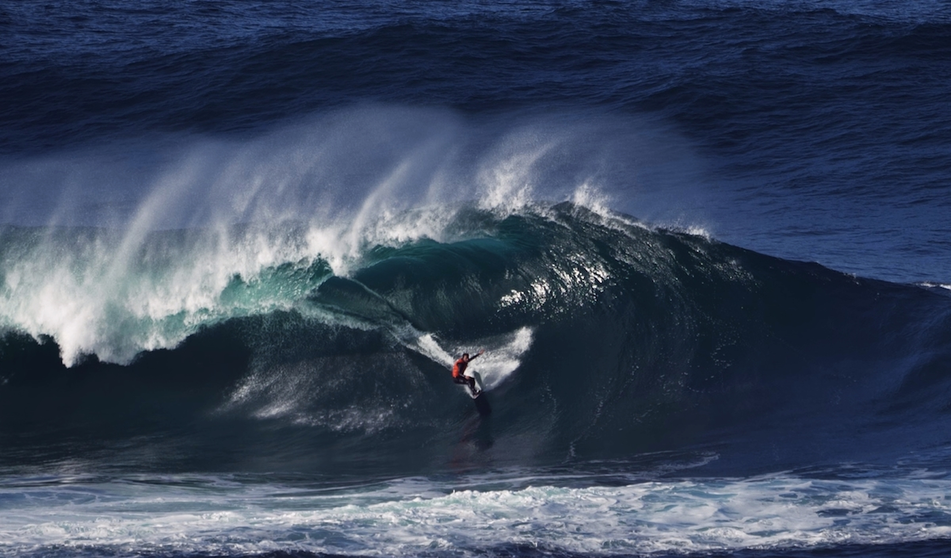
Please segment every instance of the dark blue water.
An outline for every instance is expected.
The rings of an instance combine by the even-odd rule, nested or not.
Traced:
[[[951,248],[951,12],[941,2],[558,2],[268,3],[264,2],[25,2],[0,9],[0,556],[939,556],[951,549]],[[494,412],[481,417],[447,372],[454,357],[483,348],[475,363]]]

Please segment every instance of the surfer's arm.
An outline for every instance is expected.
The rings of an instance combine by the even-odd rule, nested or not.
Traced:
[[[480,350],[476,355],[469,358],[469,360],[470,362],[476,358],[484,353],[484,349],[480,349]]]

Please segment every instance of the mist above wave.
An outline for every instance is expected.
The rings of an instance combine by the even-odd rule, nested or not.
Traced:
[[[6,232],[0,252],[0,326],[56,338],[68,366],[88,353],[110,362],[128,363],[139,351],[172,347],[200,327],[226,318],[293,307],[303,294],[330,275],[347,276],[374,246],[396,246],[423,239],[445,242],[480,233],[450,226],[458,209],[474,207],[500,216],[542,202],[569,200],[599,210],[625,204],[640,175],[665,166],[671,157],[653,144],[659,127],[630,120],[619,125],[600,116],[575,113],[473,121],[451,111],[387,106],[364,106],[310,117],[253,138],[153,137],[93,146],[33,158],[0,162],[6,196],[0,219],[8,224],[41,227],[46,230]],[[305,274],[305,281],[265,293],[266,275]],[[674,182],[685,182],[685,177],[668,169],[661,172]],[[84,230],[56,231],[61,227],[88,227]]]

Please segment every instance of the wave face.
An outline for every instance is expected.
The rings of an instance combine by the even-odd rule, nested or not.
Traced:
[[[41,459],[83,458],[102,464],[198,470],[293,470],[379,474],[486,465],[536,465],[622,459],[649,451],[727,446],[743,457],[722,467],[748,472],[759,467],[794,466],[830,459],[869,458],[921,446],[946,419],[946,370],[951,361],[951,299],[942,290],[860,279],[811,264],[776,259],[686,232],[647,227],[631,218],[566,202],[558,205],[532,204],[505,212],[469,206],[442,206],[391,216],[391,226],[439,233],[383,242],[367,233],[347,259],[345,273],[326,250],[328,230],[301,226],[262,230],[249,226],[147,233],[135,242],[107,230],[6,228],[0,238],[3,269],[0,316],[8,332],[0,349],[2,432],[12,464],[37,451]],[[450,381],[448,369],[455,355],[483,347],[487,353],[473,364],[486,383],[496,413],[480,422],[467,397]],[[761,450],[780,436],[784,445]]]

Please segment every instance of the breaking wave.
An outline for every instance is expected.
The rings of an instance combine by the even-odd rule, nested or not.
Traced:
[[[147,437],[154,452],[156,435],[173,449],[155,460],[187,459],[190,466],[342,467],[357,464],[371,470],[446,466],[463,454],[507,464],[543,464],[575,459],[618,459],[646,451],[706,443],[762,444],[784,431],[797,433],[765,460],[783,462],[841,453],[843,437],[863,438],[918,443],[926,437],[902,435],[903,425],[943,417],[951,350],[951,300],[931,289],[858,278],[811,264],[777,259],[686,232],[649,227],[629,217],[568,202],[524,205],[504,212],[465,205],[404,212],[379,222],[374,231],[423,222],[426,233],[380,241],[378,236],[363,236],[344,258],[320,250],[326,231],[303,226],[151,232],[130,250],[108,230],[7,228],[0,239],[3,264],[2,318],[7,331],[1,351],[4,425],[38,424],[95,433],[93,441]],[[472,423],[470,404],[449,380],[447,369],[456,354],[483,346],[488,352],[474,366],[483,376],[496,410],[491,421]]]

